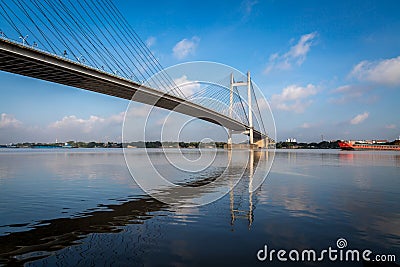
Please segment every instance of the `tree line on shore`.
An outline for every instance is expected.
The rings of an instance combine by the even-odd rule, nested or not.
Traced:
[[[308,143],[299,142],[301,143],[293,142],[279,142],[275,145],[277,149],[283,148],[294,149],[338,149],[340,148],[338,142],[341,140],[337,140],[335,141],[322,141],[318,143],[314,142]]]
[[[12,144],[4,145],[0,145],[0,147],[23,148],[55,148],[59,147],[78,148],[142,148],[159,148],[163,147],[178,148],[191,148],[208,147],[212,147],[223,148],[226,143],[224,142],[207,143],[195,142],[171,142],[149,141],[139,141],[126,143],[108,142],[83,142],[69,141],[65,143],[36,143],[28,142]]]
[[[108,142],[80,142],[70,141],[65,143],[32,143],[28,142],[5,145],[0,145],[0,147],[23,148],[55,148],[60,147],[83,148],[154,148],[159,148],[163,147],[168,148],[190,148],[209,147],[223,148],[226,142],[205,143],[197,142],[179,142],[139,141],[126,143]],[[276,143],[276,148],[279,149],[340,149],[338,143],[340,140],[335,141],[327,141],[306,143],[304,142],[283,142],[283,141]],[[394,145],[400,145],[400,139],[392,142],[388,142],[387,144]]]

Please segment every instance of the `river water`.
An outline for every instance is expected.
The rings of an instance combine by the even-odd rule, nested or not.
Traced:
[[[348,249],[371,250],[374,255],[395,255],[398,264],[400,257],[400,156],[398,152],[383,151],[353,152],[334,150],[278,150],[274,153],[262,151],[253,152],[251,164],[244,163],[243,177],[233,189],[221,198],[209,204],[195,207],[185,207],[166,204],[149,196],[135,183],[126,165],[122,149],[1,149],[0,154],[0,265],[53,266],[263,266],[315,266],[322,262],[310,261],[281,261],[276,257],[262,261],[257,258],[257,253],[264,248],[286,251],[312,249],[318,252],[329,247],[337,248],[337,239],[346,239]],[[198,176],[170,170],[162,161],[154,160],[154,164],[175,182],[197,186],[222,172],[217,167]],[[261,187],[251,193],[254,168],[261,163],[270,163],[274,157],[271,170]],[[216,161],[224,162],[229,157],[238,159],[252,152],[246,151],[228,153],[222,150],[216,154]],[[343,266],[364,266],[361,261],[349,262],[331,261],[325,257],[322,265]],[[144,153],[142,149],[132,149],[128,152],[139,167]],[[187,198],[200,199],[216,189],[212,188]],[[158,158],[161,151],[149,149],[147,155],[151,158]],[[137,175],[145,177],[149,174],[139,168]],[[182,150],[190,158],[193,150]]]

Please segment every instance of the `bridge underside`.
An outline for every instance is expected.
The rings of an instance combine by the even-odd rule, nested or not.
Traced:
[[[160,91],[97,69],[77,63],[68,59],[37,50],[26,46],[0,39],[0,70],[65,85],[83,89],[124,99],[131,100],[159,107],[181,113],[220,125],[232,130],[245,132],[249,128],[242,123],[217,112],[186,100]],[[254,130],[254,140],[260,140],[266,136],[261,133]]]

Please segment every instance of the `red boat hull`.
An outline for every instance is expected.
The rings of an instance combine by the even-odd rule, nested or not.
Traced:
[[[339,146],[342,150],[391,150],[400,151],[400,146],[396,145],[387,145],[367,144],[355,144],[348,142],[338,142]]]

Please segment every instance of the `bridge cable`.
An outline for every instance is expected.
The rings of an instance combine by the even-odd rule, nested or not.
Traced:
[[[187,100],[188,98],[189,100],[201,94],[202,94],[208,89],[212,86],[214,86],[216,84],[222,87],[224,83],[225,80],[226,82],[227,77],[230,77],[228,76],[221,79],[221,80],[215,83],[211,83],[207,86],[203,87],[204,88],[200,90],[196,92],[195,92],[191,95],[187,96]]]
[[[90,59],[89,63],[98,68],[102,63],[111,69],[115,67],[127,77],[135,76],[135,79],[140,80],[136,73],[144,77],[154,75],[158,70],[159,74],[155,76],[156,84],[161,85],[161,89],[165,86],[170,89],[167,93],[171,92],[184,99],[188,99],[175,82],[162,67],[158,60],[133,29],[112,2],[107,0],[99,0],[104,5],[97,6],[95,1],[91,0],[84,0],[85,8],[80,0],[78,3],[89,17],[111,47],[114,53],[112,53],[83,18],[75,6],[70,0],[68,2],[75,12],[70,9],[64,1],[60,0],[53,2],[44,0],[44,3],[38,0],[23,1],[19,0],[12,0],[13,3],[33,25],[39,35],[44,39],[39,38],[31,28],[14,11],[9,5],[1,0],[1,8],[4,12],[0,13],[7,23],[23,38],[21,30],[14,21],[11,14],[20,22],[42,47],[53,52],[56,56],[62,50],[70,52],[75,59],[81,61],[79,55],[83,54]],[[130,62],[134,67],[135,71],[126,63],[126,58],[129,58],[128,53],[132,55],[134,59],[130,58]],[[113,41],[105,36],[99,24],[104,28],[111,37]],[[121,42],[124,47],[115,39],[113,32],[118,38],[122,38]],[[100,52],[99,47],[103,48],[106,54]],[[89,27],[85,27],[81,26],[82,22]],[[132,74],[127,74],[125,70],[129,70]],[[28,45],[30,45],[29,41],[23,40]],[[80,38],[79,32],[85,38]],[[116,14],[115,18],[109,14]],[[60,45],[67,49],[67,50],[60,48]],[[50,33],[55,39],[48,36]],[[43,30],[47,28],[48,34]],[[110,10],[105,10],[107,6]],[[99,16],[96,11],[101,14]]]
[[[131,49],[127,46],[124,40],[126,38],[121,38],[120,37],[117,31],[113,27],[110,23],[108,19],[102,14],[107,13],[109,13],[107,11],[103,10],[105,12],[101,12],[95,3],[92,1],[94,8],[99,12],[97,13],[101,15],[103,21],[108,25],[110,26],[112,32],[113,31],[117,36],[117,37],[121,39],[122,42],[130,53],[133,55],[136,61],[140,66],[143,69],[145,69],[139,60],[137,60],[136,55],[132,53]],[[117,42],[119,47],[123,52],[125,54],[126,58],[130,59],[129,57],[125,51],[125,49],[120,46],[119,43],[120,42]],[[114,34],[111,34],[107,27],[102,23],[102,25],[106,28],[107,32],[111,35],[114,41],[116,42],[115,37],[114,39]],[[130,60],[133,65],[136,68],[134,69],[138,69],[138,68],[135,63],[131,60]],[[145,77],[141,72],[142,78],[144,78]],[[92,9],[91,8],[92,12],[96,12]],[[87,4],[86,0],[83,1]],[[97,18],[100,20],[98,16]],[[130,69],[132,72],[134,71]],[[116,51],[117,53],[119,52],[117,51]]]
[[[102,68],[103,68],[105,64],[111,70],[115,67],[111,67],[110,63],[109,62],[105,57],[99,50],[99,48],[92,40],[94,39],[89,35],[91,34],[96,38],[95,34],[91,32],[89,32],[89,34],[85,32],[84,27],[81,26],[71,13],[70,11],[63,2],[59,0],[59,3],[61,7],[66,13],[77,27],[77,28],[85,38],[93,47],[93,49],[91,49],[99,58],[103,64],[101,64]],[[90,27],[90,26],[87,25],[86,29],[92,31]],[[71,6],[76,10],[74,5]],[[86,23],[84,19],[82,23]],[[79,12],[76,13],[80,16]],[[113,61],[113,58],[111,58],[111,61]],[[95,51],[93,51],[94,48]]]
[[[251,81],[251,85],[252,89],[251,87],[254,96],[257,108],[259,114],[260,120],[261,121],[264,133],[267,134],[264,124],[263,119],[261,115],[261,113],[259,107],[259,106],[256,95],[255,94],[253,86],[253,84]]]
[[[80,37],[76,34],[76,30],[73,27],[73,25],[70,25],[65,14],[61,13],[58,12],[59,9],[58,5],[56,9],[55,3],[47,2],[49,1],[45,0],[48,5],[58,16],[61,20],[65,26],[64,30],[66,26],[71,36],[85,52],[87,56],[91,58],[93,62],[94,67],[100,68],[99,67],[99,63],[86,49],[86,47],[91,50],[95,55],[97,51],[96,46],[94,46],[95,51],[89,46],[86,43],[81,43],[80,39],[84,42],[86,39],[90,44],[94,45],[93,44],[90,37],[89,39],[87,35],[84,31],[80,31],[82,35],[87,38],[78,38]],[[66,11],[63,6],[61,6],[64,10],[65,11]],[[96,54],[99,56],[100,52]]]
[[[154,73],[154,68],[151,64],[150,66],[147,62],[147,59],[143,58],[142,51],[140,51],[140,47],[131,43],[129,33],[127,34],[126,30],[125,33],[121,30],[121,27],[118,27],[118,21],[109,14],[111,12],[106,12],[105,8],[107,3],[104,4],[106,5],[100,5],[103,9],[104,13],[107,14],[108,17],[113,24],[115,28],[119,30],[119,31],[122,36],[121,40],[122,39],[125,46],[139,64],[141,67],[146,73],[149,79],[155,72]],[[160,81],[159,75],[154,76],[159,82],[162,87],[165,86],[169,86],[168,82],[166,82],[161,79]],[[129,46],[125,43],[125,39],[130,45],[134,49],[135,53],[133,53]],[[150,72],[147,70],[149,70],[153,73],[148,73]],[[111,9],[107,10],[108,11]],[[118,32],[117,33],[119,36]],[[142,65],[144,64],[145,66]]]
[[[49,3],[49,2],[45,0],[47,4],[56,14],[61,20],[62,24],[55,16],[51,16],[54,18],[54,22],[60,25],[66,32],[70,34],[70,35],[83,50],[87,54],[89,54],[88,56],[92,61],[91,63],[96,67],[98,63],[96,59],[90,55],[84,46],[82,44],[79,39],[76,35],[71,27],[64,19],[54,6]],[[80,61],[80,58],[75,55],[72,50],[68,43],[63,40],[65,39],[69,39],[65,34],[61,34],[58,28],[58,27],[53,26],[53,27],[55,31],[62,41],[62,42],[72,54],[77,59]],[[42,8],[38,5],[36,0],[34,4],[39,11],[40,12],[44,15],[47,20],[49,20],[49,18],[43,12]],[[51,13],[41,2],[40,4],[43,8],[47,12]],[[79,51],[79,50],[75,45],[71,44],[75,49]],[[60,52],[64,49],[59,48]]]
[[[106,0],[104,1],[109,4],[110,10],[114,12],[117,16],[124,27],[122,27],[124,30],[130,32],[134,38],[133,40],[136,40],[136,43],[141,47],[144,52],[143,54],[147,56],[150,60],[150,62],[155,64],[156,70],[158,67],[158,71],[165,77],[168,82],[169,80],[171,85],[172,84],[174,88],[176,88],[180,95],[182,95],[184,99],[188,99],[186,97],[170,76],[163,69],[163,68],[157,59],[150,50],[143,42],[132,27],[129,24],[125,18],[115,6],[111,1],[109,2]]]
[[[72,53],[72,54],[75,59],[79,59],[79,55],[78,57],[74,52],[74,51],[80,53],[78,54],[82,54],[79,50],[74,44],[70,42],[68,44],[67,40],[69,40],[68,36],[67,36],[63,33],[61,33],[56,24],[60,25],[63,29],[67,31],[67,29],[52,15],[53,20],[48,16],[45,14],[51,14],[51,13],[41,2],[36,0],[32,0],[32,2],[37,9],[44,17],[50,24],[52,26],[53,30],[49,27],[48,28],[47,23],[43,22],[43,20],[39,18],[39,19],[43,24],[54,36],[68,51]],[[58,46],[59,53],[63,50],[66,50],[59,47]],[[78,43],[78,45],[83,46]],[[74,49],[71,48],[72,45]]]
[[[79,56],[76,56],[73,49],[71,49],[71,45],[75,50],[75,51],[79,52],[79,49],[72,43],[67,43],[68,38],[65,34],[61,33],[60,32],[56,26],[55,23],[56,22],[59,24],[57,20],[55,19],[54,21],[49,18],[50,17],[46,15],[46,12],[42,9],[46,9],[47,13],[51,14],[43,5],[43,4],[39,2],[41,1],[33,0],[33,4],[35,5],[38,10],[44,17],[47,20],[54,30],[48,27],[46,23],[44,23],[41,21],[46,28],[54,35],[54,37],[70,51],[74,57],[74,58],[79,59]],[[58,48],[61,52],[63,49]],[[40,7],[42,6],[43,8]]]
[[[39,38],[38,38],[32,33],[28,27],[28,29],[37,40],[37,42],[43,46],[46,50],[51,50],[55,53],[56,50],[54,48],[55,44],[50,41],[49,40],[44,33],[38,26],[34,21],[32,17],[30,16],[28,11],[23,7],[22,3],[18,0],[18,5],[14,0],[14,4],[16,4],[22,10],[25,15],[34,25],[50,47],[50,49],[48,49],[46,45],[41,42]],[[27,5],[28,8],[32,11],[30,7]],[[36,17],[36,15],[33,11],[32,13],[34,13]]]
[[[179,94],[181,95],[185,98],[186,98],[179,88],[171,78],[163,69],[161,65],[158,60],[157,60],[149,49],[143,42],[119,11],[113,4],[112,2],[105,1],[106,4],[110,9],[116,15],[117,19],[117,20],[122,27],[121,27],[128,35],[132,35],[133,37],[133,41],[138,48],[142,51],[144,56],[145,56],[149,59],[151,65],[155,68],[156,72],[158,72],[168,81],[166,82],[174,87],[172,88],[176,88]]]
[[[88,7],[100,23],[103,28],[104,26],[104,28],[111,37],[111,38],[117,45],[122,51],[126,58],[130,58],[129,57],[125,51],[126,50],[122,48],[119,42],[115,39],[114,35],[110,32],[109,28],[105,25],[98,15],[88,3],[86,0],[83,0]],[[124,59],[118,51],[116,47],[111,43],[113,42],[109,42],[112,47],[117,54],[122,60],[131,72],[133,73],[133,71],[128,65],[125,61]],[[132,63],[137,70],[138,68],[135,63],[132,62]],[[102,35],[106,38],[107,38],[104,34]],[[80,0],[78,3],[80,4]],[[97,23],[96,26],[98,27]],[[95,3],[94,6],[96,6]],[[105,21],[108,22],[108,20]]]
[[[11,18],[7,13],[7,12],[4,7],[5,6],[18,18],[12,11],[3,1],[4,0],[0,0],[3,4],[1,5],[0,6],[3,9],[4,13],[0,12],[0,16],[1,14],[5,19],[14,29],[20,36],[23,36],[19,29],[15,24]]]
[[[198,100],[198,102],[207,107],[211,109],[217,110],[219,103],[216,101],[214,100],[221,100],[219,99],[224,93],[224,92],[220,90],[220,86],[213,84],[205,88],[207,90],[208,88],[208,91],[205,92],[208,94],[204,94],[204,96]],[[206,105],[209,101],[211,104]],[[210,101],[213,100],[215,101]]]
[[[89,16],[104,38],[107,40],[111,47],[116,53],[121,60],[117,60],[118,64],[116,65],[120,66],[122,61],[126,67],[127,67],[131,74],[133,71],[118,51],[114,45],[107,37],[101,29],[101,28],[95,20],[89,15]],[[84,0],[85,3],[94,16],[100,23],[101,25],[113,39],[115,43],[119,44],[118,43],[110,32],[108,28],[99,17],[97,13],[92,9],[91,5],[88,4],[86,0]],[[119,67],[119,71],[121,71],[126,77],[130,76],[125,72],[123,68]],[[81,0],[77,2],[88,15],[86,8],[82,6]],[[126,52],[125,55],[127,57]],[[133,66],[137,68],[135,65]],[[117,75],[117,73],[114,74]]]
[[[87,26],[83,28],[74,17],[71,11],[63,4],[61,0],[58,0],[63,8],[75,23],[80,31],[86,36],[88,36],[83,29],[87,29],[93,38],[87,38],[89,39],[93,39],[97,40],[100,45],[106,53],[111,60],[115,65],[110,64],[108,59],[107,61],[104,54],[100,52],[97,46],[91,42],[91,43],[95,48],[97,52],[98,50],[98,55],[101,59],[103,61],[102,70],[105,71],[103,67],[105,64],[109,68],[112,73],[115,74],[112,70],[116,68],[120,70],[126,75],[129,76],[123,70],[125,69],[121,67],[121,64],[117,58],[113,54],[104,44],[98,37],[97,35],[90,26],[84,19],[74,5],[68,0],[73,9],[74,9],[81,19],[79,22],[83,22]],[[87,12],[86,8],[83,8],[81,4],[81,6],[84,11],[95,25],[99,28],[95,21],[93,19],[91,15]],[[104,35],[102,31],[100,30],[102,34],[106,41],[112,45],[108,39]],[[137,76],[133,74],[136,80],[140,80]]]
[[[20,37],[23,38],[23,36],[24,36],[20,30],[15,24],[12,20],[12,18],[8,15],[6,10],[5,10],[3,6],[4,5],[5,6],[9,9],[14,16],[18,19],[29,32],[29,33],[33,35],[33,34],[25,24],[15,13],[9,6],[2,1],[3,5],[2,6],[1,4],[0,6],[4,11],[5,17],[2,12],[1,14],[14,29],[15,30],[16,30]],[[29,42],[25,40],[25,41],[29,46]]]
[[[60,1],[59,2],[61,7],[67,14],[77,26],[77,30],[86,38],[82,39],[88,41],[90,45],[88,46],[91,51],[95,54],[96,54],[103,64],[98,64],[102,66],[104,66],[105,65],[111,69],[112,70],[113,69],[104,56],[104,54],[99,51],[99,47],[93,42],[93,38],[89,38],[91,33],[95,38],[96,36],[92,31],[89,25],[87,28],[92,32],[86,33],[82,26],[79,24],[71,13],[69,9]],[[74,34],[72,30],[72,26],[68,26],[71,30],[71,34]],[[117,64],[113,57],[111,57],[111,61],[113,61]],[[52,6],[52,10],[56,9],[55,6]],[[67,23],[63,20],[66,25]],[[99,69],[101,68],[97,66]],[[79,12],[76,13],[79,14]]]
[[[249,123],[249,119],[246,113],[246,111],[244,107],[244,103],[243,105],[244,102],[242,97],[240,96],[237,86],[234,86],[234,92],[235,90],[240,99],[240,101],[239,101],[241,105],[245,119],[245,120],[247,123],[248,125]]]

